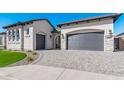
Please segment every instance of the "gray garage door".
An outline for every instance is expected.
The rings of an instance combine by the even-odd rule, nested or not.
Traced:
[[[104,33],[102,32],[96,32],[90,33],[92,32],[88,33],[81,33],[75,34],[67,35],[67,49],[76,50],[94,50],[103,51],[104,49]]]
[[[36,50],[46,49],[45,48],[45,35],[37,34],[36,37]]]

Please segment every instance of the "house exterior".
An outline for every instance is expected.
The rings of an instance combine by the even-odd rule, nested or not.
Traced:
[[[84,19],[80,20],[72,21],[74,22],[68,22],[57,25],[59,30],[61,31],[61,49],[64,50],[68,49],[69,50],[89,50],[106,51],[113,51],[115,50],[114,39],[114,33],[113,26],[114,28],[114,23],[118,18],[121,14],[112,14],[110,15],[102,16],[91,18]]]
[[[114,22],[118,19],[121,14],[113,14],[109,15],[101,16],[96,17],[83,19],[70,22],[68,22],[56,25],[58,26],[57,30],[53,27],[51,23],[46,19],[39,19],[31,20],[23,22],[20,22],[6,26],[2,27],[5,29],[6,29],[6,42],[7,43],[3,43],[5,47],[5,44],[6,44],[6,49],[17,50],[36,50],[49,49],[76,50],[86,50],[105,51],[109,51],[124,50],[124,35],[123,33],[117,36],[114,36]]]
[[[7,33],[4,32],[0,33],[0,49],[6,49],[6,34]]]
[[[7,49],[18,50],[37,50],[46,49],[50,49],[54,48],[53,40],[54,36],[53,38],[53,33],[56,33],[57,31],[55,29],[47,19],[37,19],[35,20],[31,20],[23,22],[20,22],[6,26],[2,27],[5,29],[6,29],[7,37],[6,43],[7,45]]]

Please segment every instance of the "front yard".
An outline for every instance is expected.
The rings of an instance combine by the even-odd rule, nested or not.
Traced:
[[[17,62],[25,58],[26,56],[26,54],[24,53],[22,53],[14,51],[8,51],[0,50],[0,67],[3,67]]]

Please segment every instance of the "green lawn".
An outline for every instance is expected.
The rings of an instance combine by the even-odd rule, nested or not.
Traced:
[[[0,67],[3,67],[13,63],[15,63],[25,58],[26,56],[26,54],[18,52],[10,51],[8,51],[0,50]]]

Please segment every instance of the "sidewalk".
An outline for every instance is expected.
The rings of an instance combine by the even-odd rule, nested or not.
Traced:
[[[0,80],[11,80],[15,79],[16,80],[124,80],[124,77],[119,77],[108,75],[99,74],[95,73],[88,72],[75,70],[60,68],[52,67],[37,65],[26,65],[24,66],[8,67],[4,68],[0,68]]]

